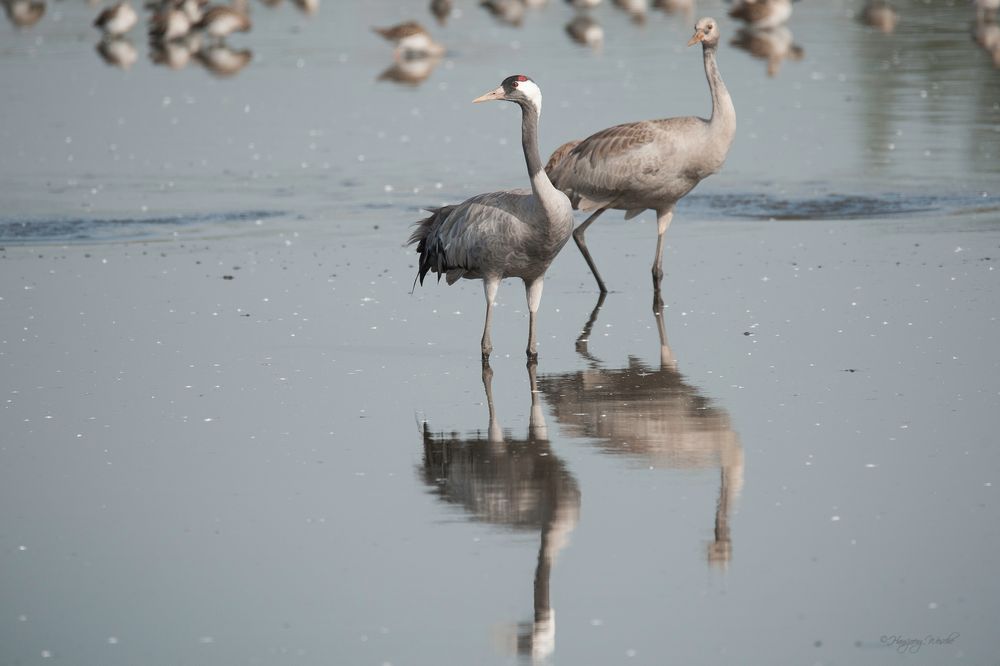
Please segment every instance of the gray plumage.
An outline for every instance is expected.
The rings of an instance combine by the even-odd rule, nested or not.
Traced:
[[[567,194],[576,209],[596,211],[574,231],[573,235],[603,294],[607,289],[586,246],[584,234],[587,228],[607,209],[626,210],[625,218],[630,219],[647,209],[656,210],[658,220],[658,238],[652,273],[657,299],[662,275],[662,246],[663,236],[672,219],[675,204],[702,180],[721,169],[735,135],[735,112],[731,98],[719,74],[715,59],[719,36],[718,24],[713,18],[702,18],[696,25],[696,32],[688,44],[702,42],[705,68],[713,103],[712,117],[708,120],[696,117],[680,117],[623,124],[600,131],[584,140],[570,142],[556,149],[546,167],[554,185]]]
[[[529,336],[527,354],[531,360],[537,358],[536,314],[541,297],[543,278],[548,266],[570,237],[573,225],[572,207],[567,197],[553,186],[541,165],[537,143],[537,124],[541,102],[541,94],[536,84],[526,76],[511,76],[498,88],[473,101],[505,100],[516,103],[522,108],[522,145],[531,182],[531,190],[509,190],[477,195],[461,203],[430,210],[431,215],[418,223],[409,240],[420,255],[417,279],[422,283],[428,271],[446,276],[447,283],[452,284],[459,279],[483,279],[487,304],[486,317],[481,348],[483,360],[487,359],[492,350],[490,331],[493,305],[501,279],[512,277],[521,278],[525,283],[529,312]]]

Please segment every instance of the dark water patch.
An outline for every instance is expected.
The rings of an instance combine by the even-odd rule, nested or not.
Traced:
[[[0,219],[0,242],[11,243],[119,241],[140,239],[147,240],[163,237],[181,229],[205,225],[251,223],[261,220],[274,218],[287,214],[281,211],[252,210],[205,213],[180,214],[166,216],[109,218],[89,217]]]
[[[783,197],[762,193],[730,193],[717,195],[693,194],[684,200],[688,207],[705,215],[753,219],[780,220],[812,220],[865,219],[911,215],[974,213],[1000,211],[1000,197],[979,194],[949,195],[888,193],[875,195],[843,194],[832,193],[813,197]]]

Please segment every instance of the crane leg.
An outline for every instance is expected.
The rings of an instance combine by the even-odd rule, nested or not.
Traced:
[[[493,348],[491,338],[491,326],[494,304],[500,281],[499,278],[484,278],[484,290],[486,301],[486,315],[483,335],[481,344],[482,360],[487,363]]]
[[[662,264],[663,244],[663,237],[672,220],[674,210],[673,206],[666,209],[657,211],[658,236],[655,256],[652,266],[652,277],[654,289],[654,300],[659,299],[660,284],[663,276]]]
[[[527,350],[526,351],[529,363],[537,362],[537,348],[536,321],[537,311],[539,307],[543,288],[543,279],[540,277],[530,282],[525,281],[526,294],[529,312],[529,333]]]
[[[597,210],[575,229],[573,233],[573,238],[587,263],[589,268],[597,282],[601,293],[606,294],[608,290],[599,273],[586,245],[584,235],[587,228],[610,206],[606,205]]]

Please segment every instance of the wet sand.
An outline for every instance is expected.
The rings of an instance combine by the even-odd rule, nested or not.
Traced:
[[[666,239],[663,317],[653,315],[649,270],[656,229],[650,214],[627,223],[610,214],[587,233],[612,292],[601,306],[586,266],[571,244],[554,262],[542,298],[537,378],[525,369],[526,308],[520,283],[502,285],[494,325],[493,373],[484,377],[478,355],[483,309],[480,283],[411,288],[417,257],[402,244],[420,208],[523,179],[513,114],[466,103],[538,53],[540,35],[558,35],[550,50],[544,143],[661,109],[700,112],[707,103],[698,55],[668,48],[677,97],[637,86],[664,40],[686,40],[686,22],[661,16],[640,30],[606,6],[600,14],[610,37],[601,56],[582,51],[559,31],[572,14],[553,2],[516,32],[469,7],[451,26],[456,55],[418,89],[373,81],[389,60],[382,44],[363,39],[326,46],[314,24],[347,33],[324,8],[310,23],[290,15],[258,26],[255,61],[223,84],[198,71],[162,72],[143,62],[124,75],[71,59],[73,41],[43,32],[58,48],[29,57],[24,35],[2,62],[4,78],[79,67],[79,116],[39,105],[43,92],[15,95],[12,114],[43,108],[41,127],[0,133],[4,147],[25,157],[1,163],[7,211],[0,220],[0,506],[0,663],[416,663],[887,663],[988,663],[997,654],[997,469],[999,206],[992,65],[948,68],[977,55],[962,23],[926,70],[909,58],[883,76],[852,73],[878,70],[884,53],[842,54],[837,39],[908,52],[922,23],[901,23],[895,48],[852,21],[823,37],[853,4],[798,3],[792,24],[807,53],[768,79],[762,62],[728,47],[719,57],[744,121],[729,165],[682,204]],[[349,16],[356,24],[389,24],[404,10],[373,2]],[[281,122],[285,98],[306,86],[316,95]],[[597,105],[607,82],[628,101]],[[815,85],[846,73],[845,89]],[[140,106],[106,110],[124,95]],[[354,89],[358,104],[335,103]]]

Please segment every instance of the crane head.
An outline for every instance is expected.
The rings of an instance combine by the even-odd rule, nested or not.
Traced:
[[[541,104],[541,92],[535,81],[524,75],[515,75],[506,78],[499,87],[473,100],[473,103],[477,103],[494,100],[510,101],[522,105],[529,104],[540,112]]]
[[[695,32],[687,45],[690,46],[700,42],[707,46],[717,46],[720,34],[717,21],[709,16],[701,19],[696,23]]]

